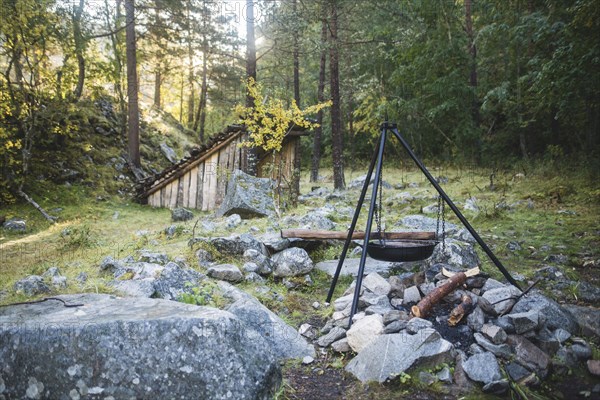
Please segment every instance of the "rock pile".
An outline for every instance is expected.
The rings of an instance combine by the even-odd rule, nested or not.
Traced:
[[[509,382],[504,376],[520,384],[537,385],[553,372],[560,374],[577,365],[584,365],[592,356],[591,348],[585,339],[575,336],[585,323],[552,300],[535,291],[524,295],[518,289],[482,275],[469,278],[465,285],[444,298],[426,319],[412,317],[409,308],[447,280],[439,271],[443,269],[457,270],[456,266],[435,263],[426,273],[405,273],[384,278],[376,272],[372,272],[364,278],[358,302],[358,313],[354,316],[352,327],[348,328],[355,283],[339,298],[333,302],[334,314],[320,330],[320,336],[313,339],[316,344],[342,353],[352,351],[357,353],[345,368],[363,382],[374,381],[382,382],[418,367],[426,367],[456,360],[454,379],[458,383],[464,375],[471,381],[482,384],[485,392],[502,393],[509,389]],[[462,296],[470,296],[474,308],[456,327],[448,324],[449,313],[461,301]],[[314,336],[315,328],[305,324],[299,332],[308,338]],[[427,382],[431,383],[442,378],[427,374]],[[592,361],[590,371],[596,366]]]

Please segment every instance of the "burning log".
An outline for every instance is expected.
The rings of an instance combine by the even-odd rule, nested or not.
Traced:
[[[452,310],[448,319],[448,324],[451,326],[455,326],[466,316],[468,316],[474,308],[472,299],[469,295],[465,294],[461,297],[461,303]]]
[[[432,291],[414,306],[410,309],[413,315],[419,318],[423,318],[427,316],[433,307],[437,303],[451,292],[465,283],[468,277],[476,275],[479,273],[479,268],[474,268],[465,272],[460,272],[453,274],[444,269],[443,274],[450,277],[447,282]]]

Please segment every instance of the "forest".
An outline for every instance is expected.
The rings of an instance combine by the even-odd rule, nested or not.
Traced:
[[[82,136],[87,120],[82,105],[105,98],[113,104],[118,120],[119,142],[133,167],[144,167],[140,155],[140,104],[168,112],[192,132],[198,145],[227,125],[239,121],[234,105],[248,102],[244,79],[254,77],[264,88],[264,97],[280,99],[287,108],[294,101],[300,108],[330,100],[332,105],[312,116],[322,126],[303,142],[305,164],[315,181],[320,166],[331,166],[336,188],[344,188],[344,166],[369,157],[383,119],[395,121],[421,157],[442,162],[494,166],[532,160],[558,160],[591,172],[598,168],[600,116],[600,8],[594,0],[426,1],[384,0],[357,2],[338,0],[232,1],[122,0],[3,0],[0,15],[0,126],[1,202],[10,203],[34,189],[32,179],[49,149],[60,152],[69,142],[90,140]]]

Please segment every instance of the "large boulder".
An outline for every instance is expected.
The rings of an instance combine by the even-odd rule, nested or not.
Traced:
[[[291,359],[302,358],[306,356],[315,357],[315,351],[313,346],[309,344],[295,329],[288,325],[279,317],[260,303],[257,299],[232,285],[226,282],[220,281],[218,285],[223,296],[232,303],[225,309],[237,316],[248,328],[254,330],[257,336],[259,336],[267,342],[269,346],[265,350],[270,350],[277,359]]]
[[[564,329],[572,333],[576,332],[577,324],[572,315],[561,306],[553,300],[545,296],[538,291],[534,291],[526,296],[521,297],[511,310],[512,313],[520,313],[532,311],[538,311],[540,315],[545,316],[545,325],[552,330],[559,328]]]
[[[16,282],[14,286],[15,291],[22,293],[28,297],[34,296],[39,294],[48,293],[51,291],[47,284],[44,282],[43,277],[36,275],[30,275]]]
[[[190,268],[183,268],[178,264],[174,262],[169,262],[164,268],[154,283],[155,292],[159,297],[170,300],[176,300],[180,298],[183,293],[193,294],[193,288],[198,286],[205,278],[205,276],[199,272]]]
[[[85,294],[59,297],[70,304],[83,304],[79,307],[66,308],[57,301],[0,308],[0,357],[3,361],[0,367],[0,395],[6,398],[53,399],[104,398],[189,398],[192,393],[194,398],[227,399],[271,399],[282,380],[277,360],[269,350],[269,344],[230,312],[156,299],[121,299],[107,295]]]
[[[278,253],[272,257],[273,269],[273,275],[277,277],[289,277],[303,275],[310,273],[314,267],[313,263],[308,254],[304,249],[298,248],[290,248]]]
[[[259,241],[250,234],[244,234],[240,235],[235,235],[228,237],[219,237],[211,239],[210,242],[218,251],[227,255],[238,256],[242,256],[248,249],[253,249],[264,255],[268,255],[268,252],[264,244]]]
[[[270,216],[275,214],[275,206],[272,194],[273,192],[274,181],[267,178],[259,178],[246,174],[239,170],[235,170],[232,175],[227,185],[226,195],[221,205],[215,214],[220,217],[225,215],[238,214],[243,218],[262,217]]]
[[[453,360],[453,347],[451,343],[441,338],[438,332],[430,328],[419,331],[416,335],[411,335],[405,332],[379,336],[359,352],[357,356],[348,363],[346,370],[354,375],[363,382],[376,381],[381,383],[393,378],[412,368],[433,366]]]

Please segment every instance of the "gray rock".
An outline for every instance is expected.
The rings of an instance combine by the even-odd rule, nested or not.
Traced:
[[[509,335],[507,342],[513,349],[518,362],[536,373],[540,378],[544,379],[548,373],[551,361],[548,355],[541,350],[528,340],[522,336],[516,335]]]
[[[386,334],[390,334],[399,332],[404,329],[405,329],[408,323],[407,321],[403,320],[395,320],[385,326],[383,333]]]
[[[229,255],[236,256],[241,256],[249,249],[253,249],[266,256],[268,253],[264,245],[250,234],[244,234],[240,235],[235,235],[228,237],[220,237],[211,239],[210,242],[219,252]]]
[[[137,280],[117,280],[110,282],[110,286],[111,286],[118,292],[122,294],[127,297],[151,298],[155,294],[154,279],[139,279]]]
[[[420,371],[418,375],[419,382],[423,384],[428,386],[431,385],[437,381],[437,376],[429,372],[425,371]]]
[[[63,276],[55,276],[51,278],[51,282],[52,286],[56,289],[63,289],[67,287],[67,278]]]
[[[261,275],[267,275],[271,274],[273,270],[273,266],[271,260],[266,256],[262,253],[255,249],[249,249],[244,252],[243,257],[245,261],[251,262],[257,265],[258,269],[256,272]]]
[[[515,329],[510,318],[509,317],[505,315],[506,316],[498,317],[495,321],[494,319],[494,324],[500,327],[508,334],[510,334],[515,333]]]
[[[226,215],[237,214],[244,218],[263,217],[270,216],[275,214],[275,206],[273,198],[273,193],[274,181],[267,178],[259,178],[246,174],[239,170],[235,170],[232,175],[228,183],[225,198],[216,213],[218,217]]]
[[[480,333],[475,333],[474,337],[477,343],[483,348],[489,352],[493,353],[496,356],[501,357],[505,359],[510,359],[513,353],[511,347],[506,344],[494,344],[488,340]]]
[[[193,288],[199,286],[206,276],[190,268],[182,268],[178,263],[171,262],[166,265],[157,278],[154,283],[155,291],[156,295],[161,298],[171,300],[176,300],[180,298],[183,293],[193,294]]]
[[[170,225],[169,227],[165,228],[164,233],[168,236],[166,237],[171,238],[176,235],[178,225]]]
[[[578,287],[577,287],[579,299],[588,303],[597,305],[600,304],[600,288],[590,283],[585,281],[580,281],[582,282],[578,282]]]
[[[212,266],[207,270],[207,275],[212,278],[229,282],[238,282],[243,281],[244,277],[240,270],[237,266],[230,264],[222,264],[218,265]]]
[[[364,287],[374,293],[374,294],[387,296],[390,292],[391,286],[386,279],[382,277],[377,272],[373,272],[364,277],[362,283],[363,287]]]
[[[383,321],[384,325],[386,325],[392,322],[399,320],[408,321],[409,317],[409,316],[406,311],[398,310],[390,310],[383,315]]]
[[[214,260],[212,254],[208,251],[204,249],[200,249],[196,251],[196,256],[198,260],[198,265],[201,267],[205,267],[211,264]]]
[[[440,371],[436,374],[438,380],[444,383],[451,384],[452,384],[453,380],[452,375],[450,369],[446,366]]]
[[[522,248],[518,241],[510,241],[506,244],[506,248],[510,251],[515,252],[513,251],[518,251],[522,250]]]
[[[354,179],[348,184],[348,188],[351,189],[362,188],[364,185],[367,178],[367,175],[365,174]],[[383,187],[387,189],[391,189],[392,187],[388,182],[382,181],[381,183]],[[374,181],[375,176],[373,174],[369,183],[369,185],[372,185]]]
[[[331,343],[331,348],[335,351],[339,353],[345,353],[351,351],[351,347],[348,343],[348,338],[344,338]]]
[[[119,260],[115,260],[112,256],[107,256],[101,261],[100,266],[99,265],[101,271],[105,271],[114,274],[118,273],[120,271],[125,272],[126,268],[125,264]]]
[[[404,292],[403,299],[404,304],[418,303],[421,299],[421,296],[419,290],[416,286],[413,286],[406,288]]]
[[[481,329],[481,333],[487,337],[491,342],[498,345],[503,343],[507,340],[507,335],[505,331],[500,327],[492,324],[484,324]]]
[[[510,387],[509,381],[505,379],[501,379],[501,380],[490,382],[484,385],[482,389],[483,393],[488,393],[496,395],[502,395],[506,393],[509,389]]]
[[[165,143],[163,142],[164,143],[160,143],[159,147],[164,156],[173,164],[176,164],[179,160],[179,159],[174,149],[173,149]]]
[[[433,327],[433,323],[427,320],[415,317],[415,318],[410,319],[407,324],[406,327],[407,332],[411,334],[415,334],[422,330],[431,328]]]
[[[353,324],[346,334],[347,339],[350,346],[355,352],[359,352],[380,335],[383,334],[383,319],[381,315],[374,314],[372,315],[366,316]]]
[[[404,294],[404,289],[405,291],[406,287],[404,284],[402,279],[401,279],[397,276],[392,276],[388,278],[388,282],[390,285],[390,291],[389,296],[391,297],[402,298]]]
[[[270,350],[278,360],[300,358],[307,356],[316,357],[314,347],[307,342],[295,329],[288,325],[274,313],[261,304],[257,299],[245,292],[226,282],[221,282],[217,283],[224,297],[233,302],[225,309],[237,316],[248,328],[253,330],[268,343]]]
[[[327,217],[317,213],[308,213],[299,220],[300,224],[310,229],[319,230],[332,230],[335,228],[335,224]]]
[[[562,308],[567,311],[569,316],[575,323],[575,327],[579,329],[583,335],[590,336],[600,336],[600,309],[591,307],[587,307],[575,305],[565,304]],[[577,332],[573,328],[569,329],[569,327],[565,326],[563,327],[570,332]],[[547,320],[547,324],[551,323]]]
[[[285,238],[281,238],[281,233],[268,233],[263,235],[258,238],[270,252],[276,253],[282,251],[286,249],[290,246],[290,241]]]
[[[514,381],[519,382],[525,379],[531,375],[531,371],[528,370],[519,364],[515,362],[510,362],[505,365],[505,369],[508,374]]]
[[[404,332],[379,336],[359,353],[355,358],[350,361],[346,367],[346,371],[350,372],[362,382],[376,381],[382,383],[389,379],[392,379],[400,374],[413,368],[435,366],[453,359],[453,345],[441,338],[438,332],[432,329],[425,329],[414,335]]]
[[[381,276],[386,277],[390,275],[390,271],[402,263],[397,263],[375,260],[367,256],[364,271],[365,274],[369,274],[373,272],[378,272]],[[346,276],[350,275],[355,277],[357,276],[360,260],[359,258],[346,258],[340,271],[340,276]],[[338,260],[329,260],[327,261],[323,261],[316,264],[316,268],[326,273],[332,277],[335,273],[338,264]]]
[[[482,297],[491,303],[494,309],[497,314],[501,314],[507,311],[514,305],[516,301],[516,297],[520,295],[521,291],[517,288],[513,286],[507,286],[503,287],[492,289],[485,292]]]
[[[157,253],[146,250],[140,250],[138,260],[140,262],[147,263],[151,263],[155,264],[164,265],[169,261],[169,257],[164,253]]]
[[[481,288],[483,293],[489,290],[506,287],[507,285],[504,284],[492,278],[488,278],[482,288]]]
[[[499,366],[495,356],[489,352],[482,353],[476,354],[467,359],[463,364],[463,368],[468,377],[472,380],[485,384],[502,379]]]
[[[520,313],[530,311],[537,311],[546,318],[545,326],[552,330],[552,329],[561,328],[568,330],[570,332],[575,332],[577,324],[573,316],[554,301],[550,299],[538,292],[534,292],[522,297],[514,306],[511,312],[514,313]],[[600,328],[600,321],[598,323]]]
[[[418,231],[428,231],[435,232],[437,225],[437,219],[423,216],[421,215],[408,215],[399,220],[396,225],[406,227]],[[446,235],[452,235],[458,232],[458,228],[457,225],[447,222],[446,223]]]
[[[554,332],[554,336],[561,344],[567,340],[571,337],[571,333],[561,328],[557,328]]]
[[[508,316],[515,328],[515,334],[522,334],[538,328],[540,318],[539,311],[532,310],[527,312],[515,313],[509,314]]]
[[[225,220],[225,227],[230,230],[235,228],[239,226],[242,222],[242,219],[240,215],[236,214],[230,214]]]
[[[482,353],[486,351],[485,349],[476,343],[472,343],[469,347],[469,349],[468,350],[470,355]]]
[[[259,267],[256,263],[252,262],[247,262],[242,266],[242,270],[247,273],[258,273],[259,269]]]
[[[0,357],[3,361],[3,396],[10,398],[22,398],[27,390],[28,398],[50,398],[57,399],[80,398],[147,398],[150,392],[153,398],[188,398],[191,392],[198,398],[223,399],[271,399],[281,383],[281,371],[268,343],[229,312],[157,299],[120,299],[107,295],[82,295],[60,296],[69,303],[81,303],[85,306],[67,309],[52,302],[26,306],[5,307],[0,310],[0,335],[4,344],[0,348]]]
[[[554,355],[560,347],[560,342],[556,338],[553,333],[546,328],[542,328],[533,339],[535,344],[543,351],[550,356]]]
[[[485,316],[482,310],[479,306],[476,306],[474,310],[467,316],[467,325],[474,331],[480,331],[485,322]]]
[[[574,343],[570,346],[572,350],[579,360],[585,360],[592,358],[592,350],[588,343],[584,340],[580,338],[573,338]]]
[[[429,265],[440,263],[444,263],[456,267],[464,269],[468,269],[476,267],[481,264],[479,258],[472,244],[458,241],[453,239],[446,239],[445,249],[441,244],[435,247],[433,254],[426,262]]]
[[[24,220],[16,218],[12,218],[4,222],[2,226],[5,230],[17,232],[22,232],[26,231],[26,223]]]
[[[326,335],[322,336],[318,339],[317,344],[322,347],[326,347],[330,345],[334,342],[346,337],[346,331],[344,328],[336,326],[331,329]]]
[[[310,340],[312,340],[316,338],[317,334],[317,329],[311,325],[307,323],[303,324],[302,324],[298,330],[298,333],[304,337]]]
[[[190,220],[194,218],[194,214],[191,211],[184,208],[177,208],[172,210],[171,215],[172,221],[186,221]]]
[[[80,285],[83,285],[88,279],[88,274],[85,272],[80,272],[75,279]]]
[[[288,277],[304,275],[311,272],[314,267],[313,263],[308,254],[304,249],[296,248],[290,248],[274,255],[271,259],[273,266],[273,275],[276,277]]]
[[[50,292],[50,288],[46,284],[41,276],[35,275],[31,275],[17,281],[14,285],[15,292],[22,293],[28,297]]]
[[[259,283],[265,283],[266,281],[264,278],[255,272],[250,272],[246,274],[244,279],[245,279],[246,282]]]
[[[42,277],[45,278],[50,278],[57,277],[61,276],[60,271],[58,267],[54,266],[55,267],[50,267],[47,271],[42,274]]]

